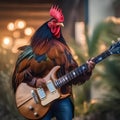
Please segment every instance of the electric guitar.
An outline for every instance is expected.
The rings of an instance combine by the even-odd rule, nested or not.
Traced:
[[[58,99],[62,99],[70,95],[68,94],[63,94],[60,92],[60,88],[67,83],[68,83],[84,72],[88,70],[88,66],[86,63],[76,68],[70,72],[63,76],[59,78],[56,77],[56,72],[59,70],[60,66],[55,66],[48,74],[44,79],[46,80],[46,88],[38,87],[40,88],[35,88],[31,87],[25,83],[21,83],[18,87],[15,95],[16,99],[16,105],[19,111],[25,118],[32,119],[40,119],[44,117],[48,111],[53,101],[54,101]],[[96,64],[100,62],[109,56],[113,54],[120,54],[120,41],[118,41],[111,45],[110,48],[99,55],[92,60]]]

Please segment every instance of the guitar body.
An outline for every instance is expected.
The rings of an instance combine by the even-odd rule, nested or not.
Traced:
[[[57,80],[56,77],[56,72],[59,68],[59,66],[55,66],[57,67],[54,67],[44,79],[46,80],[46,86],[48,87],[42,88],[34,88],[30,86],[25,83],[21,83],[18,87],[16,93],[16,104],[19,111],[25,118],[32,119],[40,119],[44,117],[50,108],[51,105],[54,100],[58,99],[62,99],[67,97],[71,94],[63,94],[60,92],[60,88],[57,89],[54,84],[55,80]]]
[[[35,89],[29,86],[25,83],[21,83],[18,88],[16,94],[16,101],[17,107],[20,113],[25,117],[29,119],[37,119],[38,117],[40,118],[44,116],[47,112],[50,106],[50,103],[49,105],[43,106],[39,103],[36,103],[34,100],[34,99],[31,94],[31,90]]]

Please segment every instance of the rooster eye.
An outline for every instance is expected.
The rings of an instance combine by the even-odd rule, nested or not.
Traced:
[[[51,29],[51,27],[55,27],[57,22],[56,20],[51,20],[53,21],[48,22],[48,25]]]

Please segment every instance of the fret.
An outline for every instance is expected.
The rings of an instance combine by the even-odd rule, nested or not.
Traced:
[[[72,75],[72,70],[69,74],[70,78],[73,79],[74,77],[73,73]]]
[[[75,71],[72,71],[73,77],[76,78],[77,77]]]
[[[100,62],[107,57],[111,55],[109,51],[108,50],[104,52],[93,59],[93,62],[97,63],[96,64]]]
[[[68,82],[72,79],[70,75],[69,74],[68,72],[66,75],[66,81]]]
[[[71,79],[74,79],[75,77],[73,72],[75,71],[71,71],[70,76],[71,74]]]
[[[65,80],[68,81],[68,77],[66,76],[65,75]]]
[[[73,73],[74,77],[76,77],[76,72],[75,71],[71,72]]]
[[[83,64],[82,66],[78,67],[77,72],[78,70],[78,76],[85,72],[85,70],[86,72],[88,68],[87,64]]]
[[[62,86],[68,82],[64,81],[66,79],[63,78],[60,86]]]
[[[65,76],[63,76],[63,80],[65,84],[66,83],[69,82],[68,78]]]
[[[60,79],[56,80],[54,84],[55,84],[56,87],[60,87],[59,80]]]
[[[58,86],[58,81],[57,79],[54,83],[57,88]]]
[[[58,81],[58,87],[61,87],[61,83],[59,78]]]
[[[83,74],[82,73],[82,70],[80,66],[78,69],[79,75]]]
[[[62,77],[60,78],[56,81],[55,82],[56,87],[61,87],[62,86],[64,82],[61,80],[63,80]]]
[[[62,78],[62,82],[65,82],[65,78],[63,76]]]
[[[74,70],[76,74],[76,76],[79,76],[79,72],[78,69],[80,68],[77,68]]]
[[[59,84],[63,83],[62,82],[62,79],[61,81],[62,78],[59,78],[58,82],[59,80]]]
[[[71,80],[71,76],[69,74],[71,73],[66,74],[66,75],[68,79],[68,81]]]

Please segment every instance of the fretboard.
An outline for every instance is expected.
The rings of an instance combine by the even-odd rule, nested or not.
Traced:
[[[81,75],[87,71],[88,71],[88,66],[86,63],[76,68],[70,72],[65,75],[61,77],[57,80],[55,82],[55,86],[58,87],[56,88],[61,87],[66,84],[73,80],[77,77]],[[93,58],[95,59],[91,60],[96,64],[102,61],[106,58],[111,55],[109,51],[110,50],[106,50],[106,51],[102,53],[96,57]]]

